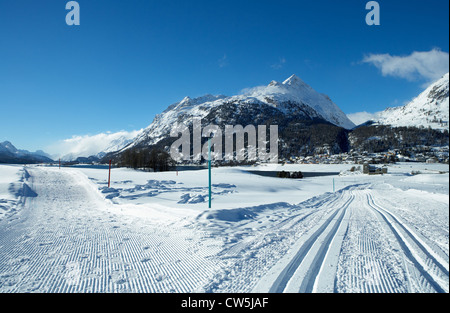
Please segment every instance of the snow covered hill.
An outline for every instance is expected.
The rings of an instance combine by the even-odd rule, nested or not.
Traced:
[[[229,97],[222,95],[207,95],[197,98],[186,97],[180,102],[171,105],[161,114],[157,115],[151,125],[144,130],[125,150],[133,147],[157,145],[169,137],[170,132],[174,125],[181,122],[191,125],[193,118],[201,118],[205,125],[212,124],[221,126],[228,125],[260,125],[270,121],[286,127],[289,123],[305,121],[310,123],[314,121],[329,123],[349,130],[355,126],[340,109],[329,97],[316,91],[294,74],[282,83],[273,81],[268,85],[248,89],[242,94]]]
[[[423,92],[409,103],[404,106],[386,109],[385,111],[380,112],[376,122],[383,125],[390,125],[394,127],[403,126],[414,126],[418,127],[422,126],[426,128],[430,127],[434,129],[449,129],[449,72],[440,79],[431,85]]]

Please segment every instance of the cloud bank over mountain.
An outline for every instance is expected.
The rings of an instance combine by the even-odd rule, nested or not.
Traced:
[[[121,148],[129,142],[141,132],[141,130],[135,131],[121,131],[113,133],[109,132],[101,133],[93,135],[76,135],[70,138],[59,141],[47,148],[47,151],[56,158],[61,158],[69,161],[81,156],[85,157],[87,156],[96,155],[103,152],[115,151]]]

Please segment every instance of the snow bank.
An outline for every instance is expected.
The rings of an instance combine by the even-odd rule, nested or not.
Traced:
[[[23,182],[24,177],[24,173],[23,166],[15,165],[0,165],[0,221],[8,214],[15,210],[21,196],[32,196],[33,192],[29,186]]]

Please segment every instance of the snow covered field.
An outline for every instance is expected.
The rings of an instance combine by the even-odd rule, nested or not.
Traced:
[[[212,209],[208,209],[207,170],[153,173],[124,169],[112,169],[111,188],[107,186],[108,171],[103,169],[0,165],[0,292],[276,292],[400,293],[433,292],[449,292],[449,165],[404,163],[390,166],[388,175],[372,176],[347,172],[352,165],[268,165],[259,167],[213,168],[213,192]],[[343,172],[343,175],[322,176],[293,180],[250,174],[247,170],[277,171],[284,170],[310,172]]]

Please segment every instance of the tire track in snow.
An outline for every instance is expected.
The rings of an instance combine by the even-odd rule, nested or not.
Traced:
[[[432,289],[430,290],[440,293],[449,293],[449,279],[448,264],[446,264],[434,257],[432,249],[425,244],[415,235],[409,230],[409,228],[390,212],[376,204],[371,194],[367,194],[368,199],[367,200],[370,207],[381,215],[382,218],[390,228],[396,238],[406,257],[411,263],[417,271],[418,273],[411,273],[408,271],[410,278],[414,280],[417,285],[422,288],[426,288],[424,292],[428,292],[427,284]],[[420,277],[411,277],[417,275]]]

